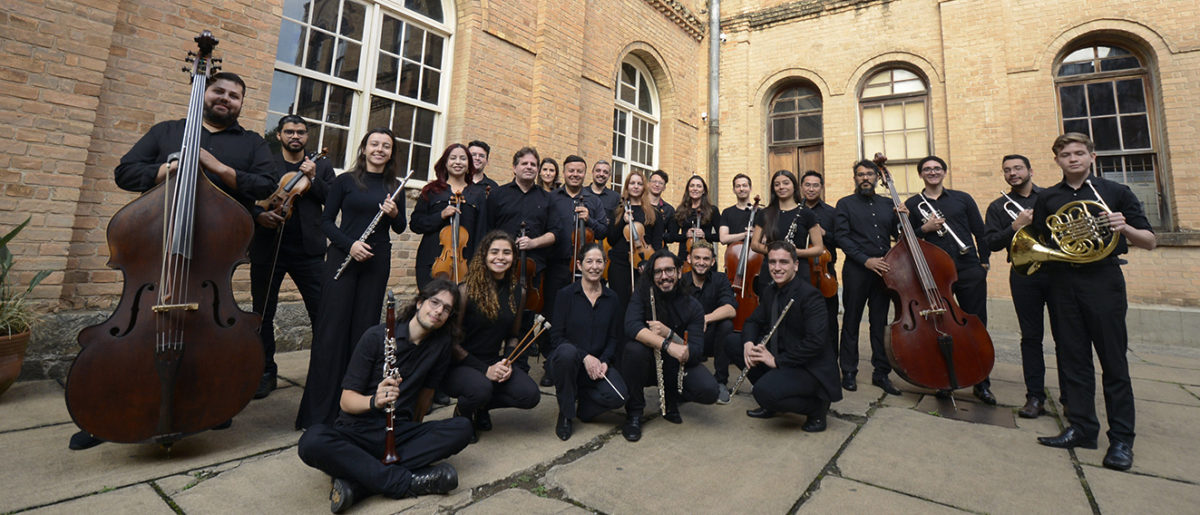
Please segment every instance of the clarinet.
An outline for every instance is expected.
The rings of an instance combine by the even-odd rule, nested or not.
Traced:
[[[795,300],[793,297],[787,304],[776,321],[768,334],[761,339],[757,346],[765,346],[774,334]],[[746,365],[731,390],[730,395],[735,395],[747,376],[750,366]]]
[[[396,363],[396,344],[394,332],[395,320],[395,298],[393,293],[390,289],[387,293],[384,350],[383,379],[399,377],[399,370]],[[381,460],[383,464],[388,465],[398,462],[395,447],[394,422],[395,401],[393,400],[384,407],[386,426],[385,456]]]
[[[365,242],[368,237],[372,234],[383,214],[383,209],[381,208],[369,225],[358,239],[359,242]],[[412,175],[414,171],[410,169],[408,173],[399,184],[395,191],[391,194],[389,198],[394,199],[402,190]],[[352,259],[348,251],[347,256],[336,272],[333,279],[338,280]]]

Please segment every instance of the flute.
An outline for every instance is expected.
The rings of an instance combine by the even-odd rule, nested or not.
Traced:
[[[757,346],[765,346],[774,334],[795,300],[793,297],[786,305],[768,334],[761,339]],[[730,392],[731,396],[735,395],[746,378],[751,367],[747,364],[743,369]]]
[[[393,293],[390,289],[387,293],[384,350],[383,379],[399,377],[399,370],[396,363],[396,344],[394,332],[395,320],[395,298]],[[395,401],[393,399],[384,408],[386,423],[385,455],[381,460],[383,464],[388,465],[398,462],[395,448],[394,421]]]
[[[384,213],[382,207],[378,213],[377,213],[369,225],[358,239],[357,242],[364,242],[373,232]],[[413,174],[414,170],[410,169],[407,175],[405,176],[396,189],[389,197],[394,200],[396,196],[400,194],[405,185]],[[336,272],[333,279],[338,280],[352,259],[348,251],[345,259]]]

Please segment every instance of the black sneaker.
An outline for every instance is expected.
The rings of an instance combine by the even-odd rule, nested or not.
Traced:
[[[85,450],[97,446],[105,441],[98,438],[85,431],[81,430],[71,436],[69,442],[69,450]]]
[[[352,481],[344,479],[334,478],[331,490],[329,497],[331,502],[331,512],[336,514],[345,512],[348,509],[357,501],[360,494]]]
[[[277,375],[269,373],[264,373],[261,378],[259,386],[253,396],[253,399],[259,399],[266,398],[273,391],[277,388]]]
[[[412,497],[434,494],[446,494],[458,487],[458,477],[455,468],[447,463],[440,463],[435,465],[413,471],[410,486],[406,495]]]

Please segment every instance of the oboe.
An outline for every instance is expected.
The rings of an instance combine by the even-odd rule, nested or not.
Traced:
[[[373,232],[384,213],[382,207],[357,241],[364,243]],[[400,193],[410,178],[414,171],[410,169],[407,175],[405,176],[396,189],[390,196],[393,201]],[[334,280],[338,280],[352,259],[348,251],[346,258],[335,273]]]
[[[757,346],[765,346],[774,334],[790,309],[795,300],[793,297],[787,304],[781,313],[768,334],[761,339]],[[730,395],[735,395],[746,378],[751,367],[747,364],[742,371],[731,390]]]
[[[387,293],[384,350],[383,379],[399,377],[399,371],[396,361],[396,345],[394,332],[395,320],[395,298],[393,293],[390,289]],[[395,400],[387,403],[384,409],[387,428],[385,446],[385,455],[381,460],[383,464],[390,465],[399,461],[395,451],[394,420]]]

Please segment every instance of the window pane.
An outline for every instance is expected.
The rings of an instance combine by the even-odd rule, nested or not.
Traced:
[[[1139,61],[1134,57],[1127,57],[1123,58],[1102,60],[1100,63],[1101,71],[1108,71],[1128,69],[1137,69],[1140,65]]]
[[[1060,99],[1062,107],[1062,114],[1064,118],[1075,118],[1082,117],[1087,115],[1085,104],[1084,86],[1079,85],[1073,86],[1064,86],[1060,88]]]
[[[891,82],[891,74],[886,70],[873,75],[867,82],[867,85],[885,85]]]
[[[268,110],[283,113],[291,113],[294,102],[297,84],[299,79],[296,75],[275,71],[273,77]]]
[[[1095,58],[1094,47],[1089,46],[1075,51],[1070,54],[1064,59],[1064,63],[1073,62],[1090,62]]]
[[[406,174],[410,168],[409,160],[411,144],[406,142],[396,142],[393,151],[396,161],[402,169],[401,175]]]
[[[330,93],[326,121],[342,125],[349,125],[354,96],[354,91],[350,89],[334,85],[328,85]]]
[[[890,133],[884,135],[884,154],[890,159],[899,159],[909,157],[906,153],[907,146],[905,142],[905,138],[903,133]]]
[[[798,139],[822,138],[822,116],[818,114],[816,115],[804,116],[798,117]]]
[[[907,156],[923,156],[929,154],[927,138],[927,132],[921,128],[921,130],[907,131],[906,136],[907,147],[906,150]]]
[[[379,62],[376,81],[376,87],[389,92],[396,92],[396,86],[398,66],[398,59],[381,53],[379,55]]]
[[[401,51],[401,38],[404,28],[404,22],[386,15],[382,27],[382,31],[380,43],[380,49],[388,51],[398,55]]]
[[[1094,142],[1097,151],[1110,150],[1117,150],[1121,149],[1117,127],[1117,119],[1114,117],[1103,117],[1101,118],[1092,118],[1092,124],[1093,132],[1091,136]]]
[[[1089,112],[1091,116],[1111,115],[1116,113],[1116,107],[1114,97],[1112,82],[1105,82],[1101,83],[1095,83],[1087,85]]]
[[[343,5],[342,20],[339,33],[361,43],[363,36],[363,28],[365,21],[365,6],[347,0]]]
[[[888,95],[891,93],[891,89],[890,84],[886,84],[879,86],[870,86],[864,89],[862,96],[862,98],[869,98]]]
[[[290,64],[300,65],[302,61],[301,51],[303,47],[304,28],[297,24],[284,19],[281,23],[279,42],[277,47],[276,60]]]
[[[296,107],[296,113],[304,117],[316,120],[322,120],[324,117],[324,108],[326,84],[322,82],[307,78],[300,78],[299,101]]]
[[[412,129],[415,110],[413,106],[402,103],[395,103],[392,127],[394,135],[401,139],[412,140]]]
[[[314,0],[312,12],[312,25],[320,28],[326,31],[333,32],[337,29],[337,21],[339,13],[339,0]]]
[[[432,143],[435,113],[425,109],[417,108],[416,121],[415,120],[413,141],[429,144]]]
[[[420,65],[410,61],[404,60],[402,66],[402,72],[397,92],[402,95],[412,98],[417,98],[418,94],[420,73]]]
[[[796,100],[798,110],[820,109],[822,105],[821,98],[820,96],[806,89],[805,94]]]
[[[636,100],[636,92],[633,87],[628,85],[622,84],[619,89],[620,91],[620,99],[625,102],[630,104],[634,104]]]
[[[882,113],[882,107],[880,106],[863,107],[863,132],[879,132],[883,130]]]
[[[409,169],[414,170],[413,177],[427,177],[431,176],[430,159],[431,151],[430,147],[417,144],[412,145],[412,152],[410,159]],[[402,172],[407,173],[407,169]]]
[[[1121,126],[1121,130],[1125,149],[1146,149],[1150,148],[1150,139],[1147,115],[1143,114],[1128,116],[1122,116],[1120,120]]]
[[[654,132],[655,125],[647,123],[646,137],[645,139],[648,143],[653,144],[655,139]]]
[[[1080,119],[1078,120],[1068,120],[1064,121],[1064,132],[1075,132],[1090,135],[1090,131],[1088,121],[1085,119]]]
[[[428,32],[426,44],[424,64],[438,70],[442,69],[442,50],[444,38]]]
[[[921,92],[925,91],[925,87],[922,81],[918,80],[907,80],[909,81],[896,82],[893,89],[895,94],[904,93]]]
[[[904,188],[908,194],[915,193],[921,190],[924,185],[923,181],[920,177],[919,172],[914,164],[908,164],[901,166],[899,172],[892,171],[898,174],[905,183]]]
[[[897,82],[902,81],[918,79],[917,75],[908,70],[900,69],[893,69],[893,80]]]
[[[621,72],[621,82],[623,82],[632,85],[636,83],[636,78],[637,72],[635,68],[629,63],[622,63]]]
[[[887,130],[904,129],[904,112],[903,105],[899,104],[891,104],[883,106],[883,124],[885,129]]]
[[[334,74],[340,78],[354,82],[358,82],[358,74],[360,59],[360,54],[361,44],[350,42],[346,40],[338,40],[338,57],[335,63]]]
[[[410,24],[407,24],[403,53],[403,57],[416,62],[420,62],[422,57],[425,31]]]
[[[1130,80],[1121,80],[1116,82],[1116,87],[1118,104],[1121,113],[1137,113],[1146,111],[1145,95],[1144,94],[1141,79],[1132,79]]]
[[[1130,52],[1120,47],[1099,46],[1097,49],[1097,55],[1101,58],[1107,58],[1133,55]]]
[[[368,121],[368,129],[380,127],[391,127],[392,102],[386,101],[378,98],[373,99]]]
[[[440,73],[425,68],[422,79],[421,100],[427,102],[435,104],[438,102],[440,79]]]
[[[628,118],[628,114],[624,111],[617,110],[616,114],[617,126],[617,131],[622,134],[628,134],[627,124]]]
[[[1094,61],[1085,61],[1087,62],[1073,63],[1064,63],[1060,69],[1059,76],[1067,76],[1094,73]]]
[[[777,118],[772,121],[772,141],[779,142],[792,141],[796,139],[794,117],[787,117],[785,118]]]
[[[441,22],[444,18],[441,1],[439,0],[406,0],[405,3],[406,8],[426,16],[431,19]]]
[[[875,153],[881,153],[884,151],[883,146],[883,140],[882,135],[878,134],[873,135],[864,135],[863,141],[864,151],[864,155],[870,156],[874,156]]]
[[[926,125],[926,114],[924,101],[908,102],[904,105],[905,115],[905,123],[907,128],[924,128]]]
[[[639,81],[638,100],[638,108],[642,111],[648,114],[654,114],[652,103],[652,99],[648,83],[643,76],[643,80]]]
[[[323,73],[330,73],[331,69],[334,43],[334,38],[327,34],[317,31],[309,30],[309,37],[307,61],[305,67],[309,69]]]
[[[789,99],[785,100],[780,100],[776,102],[772,109],[772,113],[785,113],[792,112],[796,110],[795,101],[794,99]]]
[[[329,148],[329,158],[335,167],[343,167],[347,153],[348,140],[348,134],[346,130],[334,127],[327,126],[323,126],[321,143],[321,147]]]
[[[310,2],[307,0],[285,0],[283,7],[283,15],[290,18],[301,21],[306,21],[306,15]]]

